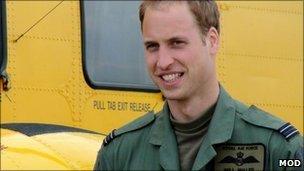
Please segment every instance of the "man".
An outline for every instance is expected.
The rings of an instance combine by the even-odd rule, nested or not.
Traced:
[[[157,114],[149,113],[125,126],[112,132],[104,141],[102,148],[99,152],[94,170],[225,170],[281,170],[286,168],[279,167],[279,159],[303,159],[303,141],[297,130],[292,126],[268,114],[253,106],[249,107],[231,98],[221,85],[220,86],[216,77],[215,60],[219,47],[219,14],[216,3],[212,1],[144,1],[140,7],[140,18],[147,65],[151,77],[166,98],[166,102],[162,111]]]

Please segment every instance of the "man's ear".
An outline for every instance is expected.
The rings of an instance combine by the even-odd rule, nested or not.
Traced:
[[[214,56],[217,54],[219,47],[219,35],[217,31],[214,27],[211,27],[208,32],[207,35],[207,41],[209,41],[208,44],[209,42],[210,49],[210,53],[213,57]]]

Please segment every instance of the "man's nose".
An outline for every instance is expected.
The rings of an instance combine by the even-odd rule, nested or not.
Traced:
[[[163,48],[162,47],[159,51],[157,65],[157,67],[163,70],[165,70],[169,68],[174,62],[174,59],[173,58],[167,49]]]

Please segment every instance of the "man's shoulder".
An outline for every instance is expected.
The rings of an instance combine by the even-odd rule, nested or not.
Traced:
[[[244,121],[248,124],[261,128],[268,129],[266,130],[277,132],[277,133],[282,135],[286,140],[288,140],[295,136],[299,134],[299,132],[291,123],[283,121],[283,120],[259,108],[253,105],[249,107],[247,107],[238,101],[237,104],[236,112],[240,119]]]
[[[148,113],[121,127],[122,128],[115,129],[107,136],[104,139],[101,147],[98,153],[97,159],[93,170],[98,170],[103,167],[104,171],[108,169],[115,170],[114,168],[122,168],[121,164],[124,165],[125,160],[129,158],[131,153],[136,149],[139,150],[146,150],[143,147],[139,148],[139,144],[145,144],[147,139],[149,136],[149,130],[158,116],[158,115],[151,111]],[[114,160],[116,162],[114,165]]]
[[[272,170],[282,169],[277,167],[279,159],[295,159],[303,161],[303,152],[304,154],[303,145],[303,138],[295,127],[288,122],[286,122],[279,118],[253,105],[248,107],[238,101],[236,104],[236,109],[237,121],[239,125],[236,129],[237,129],[236,140],[244,140],[244,137],[240,138],[240,136],[244,136],[244,132],[248,134],[248,136],[245,135],[245,141],[254,142],[254,143],[258,142],[262,144],[269,154],[271,155],[270,162],[273,166]],[[300,170],[304,168],[298,169]]]
[[[106,136],[103,142],[103,146],[106,146],[118,137],[123,136],[124,134],[128,135],[127,134],[137,131],[138,132],[145,130],[145,128],[150,127],[153,122],[154,122],[156,118],[156,114],[155,113],[151,111],[138,118],[131,122],[125,125],[118,129],[114,129],[108,136]]]
[[[243,120],[244,120],[248,123],[258,126],[267,128],[275,130],[277,130],[286,123],[286,122],[271,114],[253,105],[250,105],[252,106],[246,108],[240,103],[238,103],[236,111],[237,115]]]

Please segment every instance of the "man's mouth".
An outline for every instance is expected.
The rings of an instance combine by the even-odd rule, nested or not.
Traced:
[[[174,73],[170,74],[166,74],[161,76],[162,79],[167,82],[173,82],[177,80],[181,77],[182,77],[184,73]]]

